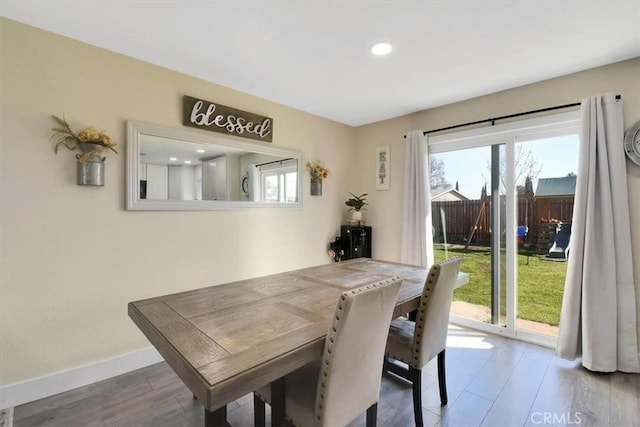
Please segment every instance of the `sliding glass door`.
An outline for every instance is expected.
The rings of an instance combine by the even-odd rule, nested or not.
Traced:
[[[504,156],[504,144],[451,151],[432,155],[430,159],[432,190],[432,212],[434,243],[434,257],[436,262],[455,256],[462,257],[465,271],[472,272],[469,283],[455,291],[452,314],[473,321],[504,326],[506,302],[505,297],[505,260],[504,239],[500,238],[503,233],[491,233],[493,229],[504,230],[504,200],[499,190],[494,192],[492,182],[499,189],[500,176],[499,159]],[[497,162],[492,158],[497,155]]]
[[[432,214],[435,262],[454,256],[463,257],[462,270],[470,274],[470,283],[455,290],[451,316],[452,320],[466,325],[549,344],[556,338],[568,254],[570,249],[570,227],[577,169],[577,116],[569,113],[548,118],[537,119],[433,138],[429,140]]]
[[[515,316],[516,330],[557,338],[558,329],[571,237],[571,227],[577,174],[578,136],[574,134],[560,137],[536,139],[515,143],[515,170],[528,169],[530,174],[524,176],[518,184],[518,198],[516,208],[517,226],[517,272],[516,295],[517,302]]]

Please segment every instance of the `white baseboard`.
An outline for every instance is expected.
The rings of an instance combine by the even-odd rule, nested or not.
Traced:
[[[0,387],[0,408],[8,408],[47,397],[90,384],[160,362],[163,360],[154,347],[145,349],[86,365]]]

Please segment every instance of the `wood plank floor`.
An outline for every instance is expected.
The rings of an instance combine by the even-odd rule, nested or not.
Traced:
[[[554,357],[552,350],[451,325],[447,347],[447,377],[449,404],[440,408],[435,360],[423,370],[423,413],[425,426],[482,427],[545,426],[598,426],[629,427],[640,426],[640,375],[616,373],[612,374],[594,374],[575,363]],[[169,367],[163,362],[130,373],[44,399],[19,406],[14,409],[14,426],[204,426],[203,409]],[[382,427],[413,426],[411,385],[391,376],[384,376],[378,411],[378,425]],[[253,426],[253,400],[250,394],[228,405],[228,418],[232,426]],[[365,420],[363,416],[351,423],[349,427],[365,426]]]

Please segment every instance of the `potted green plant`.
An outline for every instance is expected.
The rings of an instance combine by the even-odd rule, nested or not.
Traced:
[[[365,206],[368,205],[365,196],[369,195],[366,192],[358,196],[354,195],[353,193],[349,193],[352,197],[348,199],[345,203],[349,207],[348,211],[352,211],[352,220],[357,221],[362,221],[362,210],[365,210]]]

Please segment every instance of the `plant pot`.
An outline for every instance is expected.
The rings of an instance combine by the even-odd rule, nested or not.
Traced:
[[[322,194],[322,181],[317,181],[311,180],[311,183],[310,192],[312,196],[321,196]]]
[[[87,157],[86,154],[93,151],[100,152],[102,147],[97,144],[84,143],[79,145],[80,150],[82,151],[83,155],[76,155],[77,160],[77,185],[104,186],[104,163],[107,157],[103,157],[98,154],[92,154]]]
[[[85,162],[77,161],[77,185],[104,186],[104,160],[107,158],[96,156],[92,156]]]
[[[362,221],[362,211],[359,211],[355,210],[353,211],[352,212],[352,220],[355,221]]]

